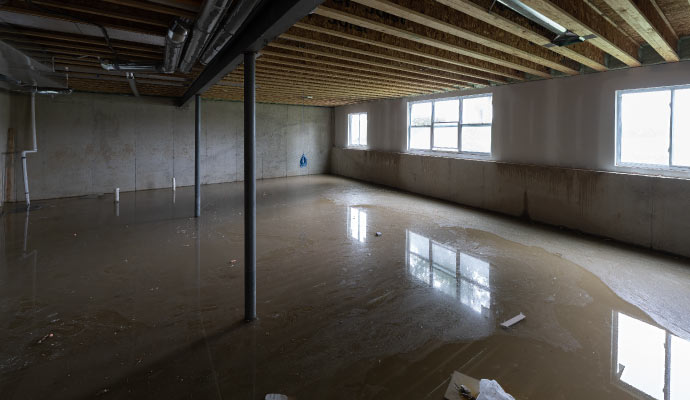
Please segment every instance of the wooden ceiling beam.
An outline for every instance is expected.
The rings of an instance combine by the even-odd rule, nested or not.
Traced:
[[[484,22],[433,1],[422,2],[415,0],[399,0],[395,2],[387,0],[352,0],[365,6],[380,10],[407,20],[420,24],[510,55],[516,58],[513,62],[520,63],[519,59],[526,60],[537,65],[548,67],[570,75],[575,75],[579,73],[577,64],[544,48],[504,31],[498,31]],[[486,36],[488,32],[492,36]]]
[[[32,4],[36,4],[76,12],[114,19],[132,22],[145,25],[167,28],[169,24],[168,22],[158,21],[148,18],[140,17],[135,14],[125,13],[106,10],[99,8],[95,8],[67,3],[47,0],[32,0]]]
[[[636,67],[642,65],[638,59],[638,45],[619,32],[617,28],[583,1],[559,0],[521,0],[524,4],[575,33],[581,36],[595,35],[596,37],[587,41],[601,49],[630,67]]]
[[[265,54],[258,62],[266,62],[281,65],[297,67],[301,69],[308,68],[336,76],[353,77],[370,81],[376,81],[384,85],[411,87],[420,90],[428,89],[435,92],[449,89],[439,85],[431,85],[409,80],[403,77],[387,75],[369,71],[365,72],[335,63],[326,62],[319,66],[322,60],[309,59],[282,53],[276,53],[274,54]]]
[[[112,58],[113,54],[108,48],[104,46],[99,48],[56,41],[28,38],[14,35],[0,34],[0,40],[15,43],[26,43],[36,45],[43,45],[52,48],[64,48],[70,50],[82,50],[108,54],[108,58]],[[125,56],[140,57],[138,58],[162,59],[162,54],[143,53],[126,50],[118,50],[118,55]]]
[[[513,19],[507,18],[508,14],[503,13],[497,6],[490,12],[492,0],[435,0],[438,2],[489,24],[495,27],[525,39],[539,46],[543,46],[551,42],[550,38],[541,33],[534,31],[529,21],[525,18],[520,18],[514,12]],[[549,50],[571,59],[597,71],[606,71],[607,67],[604,64],[604,52],[588,43],[585,42],[565,47],[555,46],[548,48]]]
[[[274,41],[269,44],[268,47],[281,49],[290,51],[299,52],[335,59],[346,65],[351,66],[355,63],[391,70],[389,73],[403,76],[414,79],[421,82],[444,85],[448,87],[457,89],[464,87],[468,87],[466,82],[453,78],[441,76],[427,72],[422,72],[411,70],[408,68],[361,58],[353,57],[341,54],[336,51],[330,52],[304,47],[299,47]]]
[[[73,42],[84,44],[90,44],[100,46],[107,48],[105,40],[101,39],[96,39],[86,36],[68,34],[50,31],[21,28],[8,28],[0,26],[0,33],[7,33],[16,36],[38,37],[62,41]],[[112,46],[117,49],[126,49],[161,54],[163,53],[163,47],[155,46],[149,46],[111,39],[110,41]]]
[[[452,74],[467,83],[475,84],[485,86],[489,84],[486,80],[480,80],[470,77],[462,75],[455,69],[445,67],[441,67],[427,63],[417,61],[402,57],[396,57],[392,55],[388,55],[361,49],[356,47],[352,43],[348,46],[341,44],[334,43],[322,37],[313,38],[315,35],[308,31],[306,34],[312,37],[307,37],[290,33],[280,35],[280,38],[286,39],[303,43],[313,44],[327,47],[343,51],[346,51],[370,57],[379,58],[390,61],[407,64],[422,68],[428,70],[434,70]],[[293,29],[291,32],[301,33]]]
[[[676,50],[678,46],[678,38],[675,33],[667,24],[653,0],[603,0],[631,27],[667,62],[676,62],[680,60]]]
[[[353,34],[352,26],[345,26],[329,22],[326,18],[317,15],[313,15],[292,27],[295,28],[311,31],[343,39],[351,43],[356,42],[380,49],[412,55],[423,59],[436,61],[432,65],[441,68],[444,63],[454,67],[458,74],[483,81],[499,83],[507,83],[506,78],[495,74],[479,71],[470,67],[465,63],[457,61],[457,54],[412,42],[407,43],[407,46],[402,46],[395,43],[405,39],[389,36],[384,36],[379,32],[368,30],[357,31],[357,35]],[[424,51],[416,49],[424,47]],[[388,41],[383,41],[384,37]]]
[[[370,76],[364,78],[350,75],[331,69],[327,71],[318,69],[300,64],[268,59],[264,59],[257,63],[257,68],[260,66],[269,69],[273,69],[297,73],[302,73],[322,77],[332,78],[342,82],[357,82],[368,83],[377,82],[378,87],[384,86],[387,87],[393,87],[403,89],[412,89],[417,92],[424,91],[431,93],[436,92],[437,90],[425,87],[418,87],[407,85],[402,82],[383,81],[376,77]],[[298,69],[293,67],[298,65]]]
[[[170,15],[182,17],[190,19],[195,19],[197,14],[194,12],[177,8],[161,5],[139,0],[102,0],[102,1],[127,7],[140,9],[153,12]]]
[[[478,52],[469,51],[462,47],[448,42],[430,37],[424,34],[417,33],[399,28],[395,26],[387,24],[337,9],[320,6],[314,12],[315,14],[330,18],[394,36],[409,40],[429,46],[449,51],[464,56],[463,61],[467,63],[467,67],[473,68],[477,70],[500,75],[516,80],[524,80],[525,78],[518,70],[514,64],[497,60],[492,57],[484,55]],[[534,71],[541,74],[541,71]]]
[[[113,54],[111,52],[104,50],[94,50],[96,49],[85,50],[57,48],[53,46],[33,46],[20,42],[16,42],[14,45],[17,49],[38,52],[38,53],[45,52],[49,52],[55,54],[62,54],[73,55],[83,57],[108,58]],[[132,56],[127,59],[133,61],[148,60],[157,60],[160,58],[150,55],[144,55],[140,56]]]
[[[72,22],[75,23],[85,23],[82,21],[75,18],[64,16],[59,16],[53,13],[43,11],[30,8],[26,8],[16,7],[8,5],[2,6],[3,11],[37,16],[50,19],[54,19]],[[119,30],[156,36],[162,36],[166,34],[167,29],[162,29],[160,26],[155,29],[145,29],[128,25],[123,25],[111,22],[112,21],[99,21],[99,24],[105,27]]]

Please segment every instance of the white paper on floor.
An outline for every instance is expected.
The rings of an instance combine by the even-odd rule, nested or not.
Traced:
[[[480,382],[479,395],[476,400],[515,400],[514,397],[504,391],[497,381],[493,380],[481,379]]]

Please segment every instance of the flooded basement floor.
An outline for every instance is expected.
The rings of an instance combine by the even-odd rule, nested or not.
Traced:
[[[456,370],[473,377],[495,379],[517,399],[629,399],[690,400],[690,262],[510,218],[330,176],[262,180],[258,184],[258,322],[243,323],[243,244],[242,183],[204,186],[202,218],[193,220],[193,188],[149,191],[123,194],[118,208],[109,196],[35,202],[40,209],[3,215],[0,242],[0,399],[144,398],[149,399],[263,399],[267,393],[284,393],[292,399],[442,399],[451,373]],[[500,328],[498,324],[521,312],[528,317],[510,329]]]

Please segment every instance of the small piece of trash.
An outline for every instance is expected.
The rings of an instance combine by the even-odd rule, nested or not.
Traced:
[[[73,236],[76,237],[77,237],[77,233],[74,233]]]
[[[54,336],[53,333],[49,333],[42,337],[37,343],[40,344],[44,342],[45,340]]]
[[[514,317],[500,324],[503,328],[508,328],[516,324],[526,318],[526,317],[522,312]]]
[[[378,237],[382,236],[382,232],[376,232],[375,236],[376,235]]]
[[[265,396],[265,400],[287,400],[289,399],[288,396],[281,394],[268,394]]]
[[[505,392],[498,382],[494,380],[481,379],[479,385],[479,395],[477,396],[477,400],[515,400],[515,398],[509,394]]]

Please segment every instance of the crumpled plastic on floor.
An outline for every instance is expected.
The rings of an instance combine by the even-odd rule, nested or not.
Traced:
[[[515,400],[514,397],[504,391],[497,381],[493,380],[481,379],[479,386],[480,386],[479,391],[480,393],[476,400]]]

